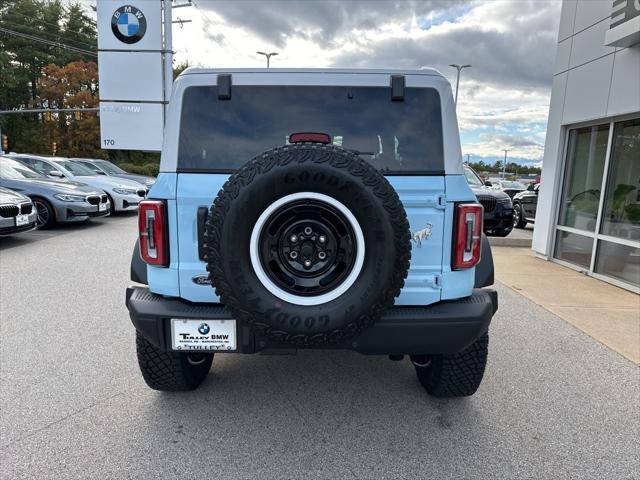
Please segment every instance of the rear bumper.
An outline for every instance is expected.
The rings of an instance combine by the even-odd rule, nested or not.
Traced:
[[[425,307],[393,307],[373,326],[354,338],[344,343],[323,348],[354,350],[366,354],[429,354],[454,353],[462,350],[472,343],[487,330],[492,318],[498,307],[497,293],[492,289],[475,290],[470,297],[453,301],[444,301]],[[229,310],[219,304],[193,303],[174,298],[167,298],[152,293],[145,287],[127,287],[126,296],[126,305],[135,328],[149,341],[165,352],[171,349],[170,318],[205,319],[233,319]],[[238,325],[238,353],[253,353],[268,349],[292,349],[288,346],[262,336],[245,325]]]

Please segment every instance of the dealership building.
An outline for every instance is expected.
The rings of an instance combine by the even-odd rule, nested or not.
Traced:
[[[563,0],[547,131],[533,242],[533,249],[538,255],[640,294],[640,0]]]

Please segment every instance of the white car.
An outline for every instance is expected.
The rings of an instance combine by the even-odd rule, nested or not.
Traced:
[[[82,183],[105,191],[110,199],[112,211],[127,211],[136,210],[140,201],[144,199],[148,192],[148,188],[136,181],[115,177],[96,175],[89,168],[65,158],[51,157],[41,157],[33,155],[18,154],[11,157],[24,163],[35,170],[51,178],[64,178],[68,180]]]

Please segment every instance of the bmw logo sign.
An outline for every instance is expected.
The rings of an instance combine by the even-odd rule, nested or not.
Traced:
[[[111,26],[113,34],[122,42],[128,44],[136,43],[142,39],[146,32],[147,26],[147,22],[145,17],[141,10],[133,6],[126,5],[117,9],[114,13],[111,19]]]
[[[198,328],[198,332],[203,335],[209,334],[210,328],[207,323],[201,323]]]

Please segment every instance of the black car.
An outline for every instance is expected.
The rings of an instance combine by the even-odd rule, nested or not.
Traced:
[[[464,172],[467,181],[478,200],[484,206],[484,233],[488,236],[494,236],[505,237],[513,230],[513,211],[511,198],[505,193],[499,190],[493,189],[491,182],[483,182],[474,170],[465,165]]]
[[[513,208],[514,212],[513,217],[513,223],[514,227],[522,229],[529,223],[535,223],[537,204],[540,184],[529,184],[527,188],[513,197]]]
[[[499,181],[494,181],[492,186],[494,189],[502,191],[508,195],[513,199],[515,195],[527,189],[524,184],[520,182],[516,181],[502,180],[497,180]]]

